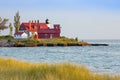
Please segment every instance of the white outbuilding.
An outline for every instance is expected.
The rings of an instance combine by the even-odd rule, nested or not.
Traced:
[[[27,39],[28,37],[28,35],[24,32],[16,32],[14,35],[14,39]]]

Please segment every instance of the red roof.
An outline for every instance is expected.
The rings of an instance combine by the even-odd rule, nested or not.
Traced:
[[[23,30],[36,31],[39,29],[48,29],[48,25],[47,27],[46,23],[31,23],[27,22],[29,23],[22,23],[19,30]],[[30,28],[30,26],[31,26],[31,27]]]
[[[17,32],[13,35],[21,35],[25,32]]]

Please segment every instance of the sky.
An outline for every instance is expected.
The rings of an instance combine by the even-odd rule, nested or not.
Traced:
[[[19,11],[21,18],[21,23],[23,22],[27,22],[30,20],[40,20],[40,22],[44,22],[47,18],[49,19],[51,23],[51,28],[53,24],[57,24],[56,23],[61,25],[61,36],[65,36],[70,38],[74,38],[77,37],[81,40],[88,39],[120,39],[120,0],[0,0],[0,17],[4,18],[8,18],[9,20],[8,25],[11,21],[13,23],[15,13],[18,11]],[[4,30],[6,31],[2,31],[1,34],[9,34],[9,30]]]

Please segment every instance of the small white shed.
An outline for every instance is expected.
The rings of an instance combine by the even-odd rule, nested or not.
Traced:
[[[28,35],[24,32],[16,32],[14,35],[14,39],[27,39],[28,37]]]

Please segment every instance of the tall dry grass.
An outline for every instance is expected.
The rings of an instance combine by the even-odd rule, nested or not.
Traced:
[[[31,64],[26,62],[22,62],[11,59],[4,59],[0,58],[0,80],[120,80],[120,76],[110,76],[105,74],[104,76],[104,74],[100,75],[102,74],[97,74],[93,73],[90,71],[84,66],[79,67],[79,66],[67,63],[59,64]]]

